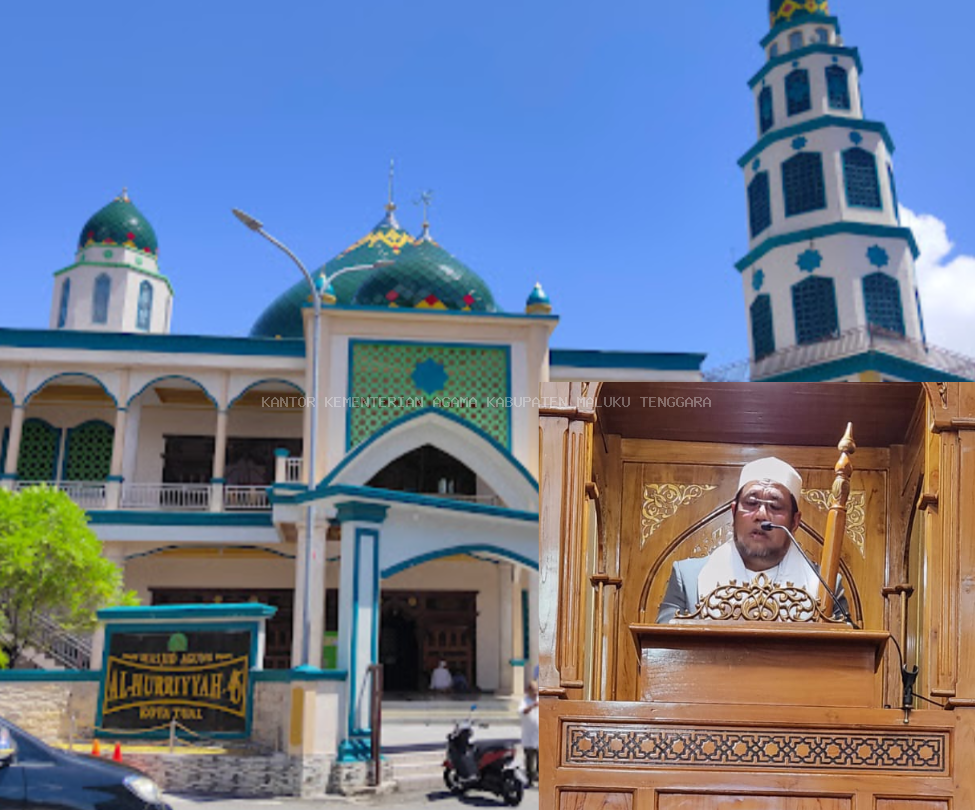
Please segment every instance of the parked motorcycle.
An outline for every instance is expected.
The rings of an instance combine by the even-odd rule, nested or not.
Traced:
[[[499,741],[474,742],[472,738],[474,733],[474,723],[470,720],[457,723],[447,739],[447,748],[444,763],[444,781],[448,790],[455,795],[461,795],[470,790],[486,791],[500,797],[508,806],[516,806],[521,803],[527,779],[515,762],[516,748],[511,744]]]

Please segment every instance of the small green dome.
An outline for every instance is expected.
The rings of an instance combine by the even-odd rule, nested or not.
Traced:
[[[125,191],[121,195],[93,215],[83,227],[78,245],[80,250],[93,245],[115,245],[127,247],[154,256],[158,256],[158,245],[156,235],[152,227],[141,212],[131,201]]]
[[[342,269],[364,265],[364,269],[350,271],[333,279],[331,287],[338,305],[348,305],[365,278],[375,271],[373,265],[395,260],[404,247],[413,243],[414,239],[408,232],[400,228],[391,209],[385,218],[368,233],[336,257],[321,267],[312,274],[314,278],[332,277]],[[307,282],[301,279],[280,295],[258,318],[251,330],[251,337],[279,337],[290,338],[303,337],[302,306],[308,303],[310,294]],[[282,270],[291,270],[290,266],[281,263]]]
[[[478,275],[431,239],[426,238],[403,248],[393,266],[376,270],[361,284],[352,301],[356,305],[365,306],[483,312],[496,312],[497,308],[490,290]]]
[[[829,16],[828,0],[769,0],[770,23],[772,28],[783,23],[796,22],[801,21],[803,17],[816,16]]]

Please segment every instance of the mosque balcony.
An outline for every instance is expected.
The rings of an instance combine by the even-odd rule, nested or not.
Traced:
[[[182,512],[271,512],[271,506],[267,485],[248,486],[211,484],[135,483],[118,485],[112,482],[100,481],[37,481],[19,480],[14,484],[17,491],[33,487],[49,487],[63,492],[77,505],[86,510],[115,510]]]
[[[36,487],[47,487],[57,489],[65,493],[75,504],[84,509],[105,509],[107,502],[107,482],[85,481],[65,481],[59,482],[18,480],[16,484],[16,491]]]
[[[805,370],[835,364],[830,377],[845,375],[843,363],[868,354],[887,357],[893,361],[890,372],[894,376],[915,375],[920,371],[935,372],[958,379],[975,380],[975,359],[925,342],[903,336],[885,329],[868,325],[840,333],[815,343],[788,347],[759,360],[743,361],[705,372],[705,379],[709,381],[759,381],[774,380],[801,373]]]

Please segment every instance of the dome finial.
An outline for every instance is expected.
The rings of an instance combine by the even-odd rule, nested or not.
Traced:
[[[123,202],[127,203],[131,201],[128,195],[127,187],[123,187],[121,194],[116,199]]]
[[[432,190],[428,190],[420,193],[420,199],[414,203],[423,206],[423,215],[422,232],[417,241],[421,242],[425,241],[434,242],[430,233],[429,210],[432,204],[434,194]]]
[[[390,213],[396,210],[396,205],[394,201],[394,184],[395,166],[394,159],[390,159],[389,180],[388,201],[386,207],[386,211]]]

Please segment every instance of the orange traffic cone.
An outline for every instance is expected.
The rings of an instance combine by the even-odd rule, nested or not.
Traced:
[[[120,743],[117,742],[114,748],[112,757],[112,761],[117,762],[121,762],[122,760],[121,750]]]
[[[100,748],[99,743],[97,739],[94,739],[92,746],[91,755],[95,757],[100,757]]]

